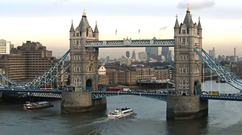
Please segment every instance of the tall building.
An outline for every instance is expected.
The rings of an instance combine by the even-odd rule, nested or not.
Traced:
[[[147,61],[147,53],[145,52],[139,52],[138,55],[140,61]]]
[[[166,60],[169,62],[171,62],[173,60],[172,57],[172,51],[170,50],[169,49]]]
[[[168,57],[169,53],[169,47],[162,47],[161,56],[162,54],[165,58],[165,61],[170,61],[168,59],[169,55]]]
[[[52,51],[46,50],[46,47],[41,44],[42,43],[36,42],[26,41],[28,42],[21,44],[23,45],[12,49],[11,54],[3,55],[0,56],[0,67],[2,67],[6,72],[5,71],[5,76],[13,80],[20,82],[25,82],[33,79],[42,74],[54,64],[57,60],[56,58],[52,56]],[[58,85],[61,86],[65,85],[65,82],[66,84],[68,78],[67,74],[64,74],[58,81]],[[60,65],[60,69],[64,67],[64,62]]]
[[[148,57],[155,56],[159,55],[158,54],[158,47],[147,47],[145,48],[145,52],[146,52]],[[156,40],[155,36],[152,40]]]
[[[0,42],[0,54],[10,54],[11,47],[12,49],[13,47],[13,43],[12,45],[10,41],[7,41],[3,39],[1,39]]]
[[[215,52],[215,48],[213,46],[213,50],[209,50],[209,55],[213,58],[215,59],[216,58],[215,54],[216,56]]]
[[[129,58],[130,56],[130,51],[126,51],[126,57]]]
[[[236,57],[236,48],[234,48],[234,57]]]
[[[138,54],[136,54],[135,50],[134,52],[133,50],[131,59],[134,60],[138,60]]]

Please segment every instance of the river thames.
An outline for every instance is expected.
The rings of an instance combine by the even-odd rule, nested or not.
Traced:
[[[194,120],[180,121],[166,121],[166,102],[150,98],[135,96],[115,96],[107,98],[107,110],[102,112],[75,114],[60,114],[60,101],[54,101],[55,107],[38,110],[29,110],[27,111],[22,109],[22,105],[0,105],[0,135],[24,135],[28,134],[37,135],[200,135],[242,135],[242,102],[236,101],[217,101],[209,100],[209,114],[208,118]],[[123,107],[130,107],[138,114],[135,116],[117,120],[108,120],[106,116],[107,112],[114,110],[116,108],[120,108]],[[211,90],[217,90],[221,92],[226,92],[231,91],[231,93],[238,92],[228,85],[223,83],[217,83],[214,81],[206,81],[202,86],[204,90],[210,91]]]

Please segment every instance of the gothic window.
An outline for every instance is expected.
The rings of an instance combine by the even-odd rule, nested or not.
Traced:
[[[77,40],[76,39],[76,44],[79,45],[79,41]]]
[[[189,73],[189,68],[184,65],[183,67],[179,68],[179,72],[182,73]]]
[[[189,89],[189,82],[188,78],[181,78],[179,81],[178,87],[180,88],[178,89]]]
[[[79,33],[76,33],[76,36],[79,36]]]
[[[74,76],[74,84],[77,85],[82,85],[82,81],[81,76]]]
[[[92,70],[93,72],[93,64],[89,64],[88,68],[87,66],[87,71],[91,72]]]
[[[182,38],[182,42],[185,43],[186,41],[186,39],[184,38]]]
[[[186,30],[182,30],[182,34],[185,34],[186,32]]]
[[[81,56],[79,55],[74,55],[74,60],[81,60]]]

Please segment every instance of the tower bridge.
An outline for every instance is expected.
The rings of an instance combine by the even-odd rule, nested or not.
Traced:
[[[57,93],[52,96],[55,97],[59,97],[57,94],[62,93],[61,111],[64,113],[75,112],[83,112],[106,109],[106,97],[116,95],[144,95],[156,98],[165,99],[167,102],[167,119],[192,119],[208,115],[208,99],[225,100],[225,99],[238,100],[242,99],[242,98],[230,95],[224,96],[207,96],[201,95],[202,91],[201,87],[202,71],[202,64],[203,62],[215,73],[229,84],[239,90],[242,90],[241,79],[232,73],[223,68],[202,49],[202,26],[199,18],[198,23],[194,23],[189,9],[187,9],[183,23],[179,23],[177,17],[176,19],[174,29],[174,39],[170,39],[146,40],[148,39],[135,40],[128,38],[121,40],[99,40],[99,31],[96,23],[94,30],[90,26],[85,12],[83,13],[82,18],[78,26],[75,29],[72,22],[69,34],[70,50],[68,50],[60,60],[41,75],[26,83],[22,84],[12,80],[0,74],[0,75],[7,83],[0,82],[3,87],[17,88],[19,89],[0,89],[0,91],[4,91],[19,92],[17,91],[36,93],[31,96],[46,96],[48,95],[39,93],[47,93],[47,91],[42,90],[33,90],[33,88],[45,85],[53,81],[59,77],[69,69],[70,71],[70,86],[67,87],[72,92],[66,91],[48,90],[49,93]],[[98,62],[99,48],[133,47],[174,47],[175,61],[175,90],[169,95],[142,93],[132,93],[123,92],[119,93],[97,92],[98,88]],[[70,63],[66,64],[63,69],[58,70],[58,67],[68,54],[70,54]]]

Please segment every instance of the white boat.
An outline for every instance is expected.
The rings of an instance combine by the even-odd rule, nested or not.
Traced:
[[[40,109],[44,108],[53,107],[54,105],[46,101],[41,101],[43,102],[36,102],[32,103],[28,102],[27,103],[23,105],[23,108],[26,110],[31,110]]]
[[[111,119],[118,119],[126,117],[137,114],[135,113],[134,112],[131,108],[122,108],[120,109],[118,108],[113,111],[108,113],[108,118]]]

